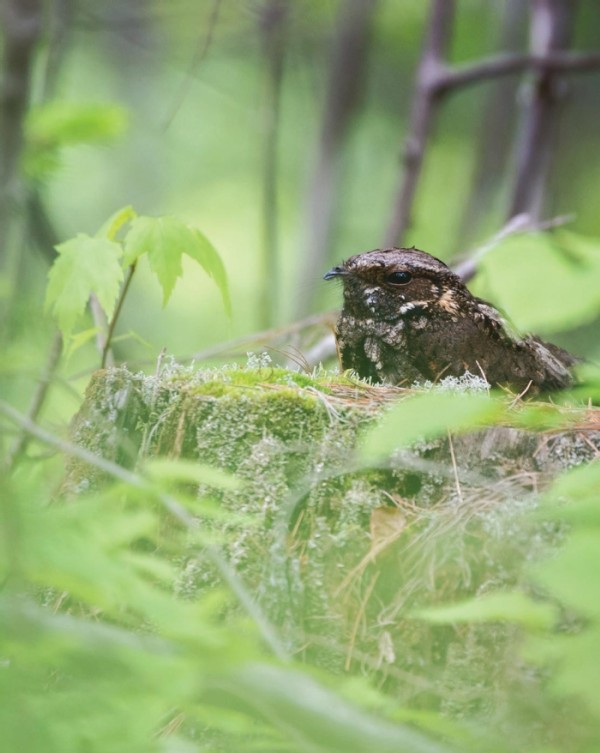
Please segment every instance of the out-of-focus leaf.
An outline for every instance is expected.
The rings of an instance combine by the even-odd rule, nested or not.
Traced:
[[[546,494],[544,498],[547,503],[568,502],[576,501],[580,502],[589,501],[598,507],[598,498],[600,494],[600,462],[596,461],[590,464],[578,466],[564,473],[556,479]],[[557,516],[569,515],[569,506],[556,509]],[[543,507],[541,513],[546,514],[546,507]]]
[[[480,268],[486,285],[485,292],[501,308],[506,311],[520,330],[548,333],[569,329],[593,320],[600,311],[600,242],[564,230],[549,235],[543,233],[513,236],[503,241],[482,260]]]
[[[147,462],[144,467],[145,472],[151,479],[160,483],[179,482],[188,482],[210,486],[215,488],[232,490],[240,488],[241,482],[230,474],[217,468],[189,460],[162,458],[156,458]]]
[[[60,147],[79,144],[99,144],[112,142],[125,132],[128,122],[128,112],[120,106],[111,103],[97,104],[85,104],[74,102],[53,101],[30,110],[27,119],[25,133],[24,170],[33,177],[43,177],[57,167]]]
[[[96,336],[99,330],[98,327],[94,327],[78,332],[71,336],[67,343],[67,347],[65,349],[65,355],[68,360],[78,349],[82,347],[94,337]]]
[[[583,616],[600,619],[600,557],[600,533],[598,529],[586,530],[577,530],[570,534],[555,556],[532,568],[534,579],[567,606]]]
[[[137,217],[137,214],[131,205],[128,205],[118,210],[106,220],[96,234],[96,237],[104,237],[114,241],[120,229],[128,222]]]
[[[112,315],[123,276],[121,264],[122,249],[120,245],[105,238],[95,238],[79,233],[76,237],[57,246],[58,256],[48,274],[48,285],[46,293],[46,309],[51,311],[56,320],[65,340],[67,340],[83,314],[91,293],[95,293],[109,320]]]
[[[503,414],[504,408],[501,402],[484,394],[466,394],[431,391],[431,392],[404,399],[396,404],[365,436],[360,453],[362,460],[367,463],[376,461],[390,454],[394,449],[408,446],[415,441],[443,435],[448,431],[458,432],[483,426]]]
[[[202,232],[196,229],[192,230],[196,240],[196,243],[188,249],[188,254],[197,261],[214,281],[220,291],[225,309],[228,316],[231,316],[231,302],[229,294],[226,271],[220,256],[214,247]]]
[[[295,742],[298,750],[331,753],[447,753],[456,749],[408,727],[393,723],[362,710],[326,688],[308,675],[292,669],[259,664],[252,664],[234,671],[230,677],[218,678],[208,686],[211,702],[232,704],[237,698],[244,710],[251,710],[285,732],[287,737]]]
[[[556,608],[549,604],[533,600],[521,592],[498,592],[486,594],[480,597],[459,603],[417,610],[412,613],[412,617],[436,624],[443,624],[465,622],[486,622],[507,621],[523,625],[528,628],[545,629],[552,627],[556,622],[558,616]]]
[[[596,623],[589,626],[579,634],[538,636],[529,640],[525,647],[524,658],[529,661],[541,663],[553,669],[548,674],[548,681],[551,689],[556,693],[567,697],[575,695],[583,698],[593,713],[600,716],[600,693],[598,693],[598,678],[600,674],[600,626]]]
[[[564,429],[577,424],[582,418],[584,414],[584,409],[578,410],[560,411],[557,406],[549,403],[535,403],[533,404],[520,404],[517,410],[510,412],[507,416],[511,425],[517,428],[522,428],[534,431],[540,431]]]
[[[182,255],[186,254],[197,261],[214,280],[222,295],[225,306],[229,313],[230,306],[224,269],[216,251],[200,232],[188,226],[174,217],[164,217],[154,218],[142,216],[134,219],[124,241],[125,251],[125,264],[131,264],[143,254],[147,254],[152,269],[155,273],[163,290],[163,305],[167,304],[177,279],[182,275]]]

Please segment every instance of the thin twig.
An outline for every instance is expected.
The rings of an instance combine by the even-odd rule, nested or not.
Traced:
[[[449,44],[455,8],[455,0],[433,0],[430,18],[416,79],[416,86],[405,145],[403,174],[397,190],[392,217],[384,239],[385,245],[401,245],[405,233],[410,223],[411,211],[418,181],[421,173],[426,146],[436,113],[436,106],[443,91],[437,83],[442,69]]]
[[[108,356],[115,328],[136,267],[137,262],[134,261],[129,267],[125,281],[121,290],[119,298],[116,305],[114,313],[107,330],[106,339],[102,350],[101,365],[101,369],[106,366]]]
[[[456,237],[459,248],[463,248],[481,236],[481,230],[489,216],[490,207],[495,206],[507,173],[510,168],[510,154],[517,108],[518,104],[516,94],[517,82],[514,77],[507,76],[494,80],[490,80],[486,90],[481,120],[479,124],[473,162],[473,171],[468,199],[465,204],[459,230]],[[523,0],[506,0],[502,3],[493,4],[494,19],[499,27],[497,48],[507,54],[520,52],[526,39],[528,6]]]
[[[503,240],[513,235],[549,230],[571,222],[576,218],[573,214],[562,215],[546,220],[535,222],[528,213],[524,212],[514,216],[505,224],[503,228],[490,239],[481,245],[466,254],[465,260],[453,266],[453,271],[460,277],[463,282],[467,282],[473,278],[482,259]]]
[[[43,406],[57,366],[62,352],[62,338],[60,333],[56,333],[52,342],[47,361],[39,378],[38,384],[33,396],[27,413],[27,417],[30,421],[34,422],[37,418]],[[6,468],[13,469],[25,452],[30,440],[30,434],[22,430],[8,454],[5,463]]]
[[[106,339],[108,324],[106,315],[95,292],[91,292],[89,300],[89,307],[96,332],[95,338],[96,344],[96,348],[103,359],[107,338]],[[112,354],[109,350],[105,360],[108,365],[112,365]]]
[[[533,383],[533,380],[529,380],[526,386],[514,399],[508,406],[509,410],[514,408],[519,401],[524,397],[531,387]]]
[[[451,458],[454,477],[456,489],[459,502],[462,505],[464,501],[460,484],[457,465],[451,433],[449,430],[447,433],[448,438],[449,448]]]
[[[533,54],[508,54],[493,56],[473,64],[439,67],[431,85],[438,91],[454,90],[493,79],[510,75],[521,74],[527,71],[550,72],[555,74],[592,73],[600,70],[600,53],[592,52],[587,53],[553,52],[545,55]]]
[[[508,213],[509,217],[521,212],[529,212],[535,220],[539,218],[543,209],[545,194],[555,149],[560,104],[564,98],[565,87],[559,85],[556,72],[550,68],[543,68],[537,71],[527,93],[519,139],[516,174]],[[547,58],[567,48],[571,42],[577,4],[571,0],[533,0],[530,33],[532,54]]]
[[[188,70],[183,81],[175,94],[169,113],[165,119],[163,127],[163,133],[168,130],[189,93],[193,78],[199,67],[205,59],[210,49],[217,24],[221,5],[221,0],[214,0],[208,22],[206,33],[198,36],[198,43]]]

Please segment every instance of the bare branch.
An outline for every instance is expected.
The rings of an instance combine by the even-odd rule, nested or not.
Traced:
[[[29,409],[27,413],[27,419],[32,422],[35,422],[43,406],[55,373],[62,351],[62,339],[61,335],[57,333],[54,337],[46,364],[39,378],[38,384],[31,401]],[[30,437],[28,431],[22,431],[9,452],[5,461],[6,467],[10,469],[14,468],[27,449]]]
[[[508,214],[509,217],[522,212],[529,212],[535,219],[539,219],[543,206],[545,190],[552,160],[560,105],[564,97],[564,87],[560,87],[554,70],[544,68],[537,73],[529,90],[524,112],[517,158],[517,172]],[[577,3],[572,0],[533,0],[531,24],[531,51],[534,56],[549,57],[569,46],[571,40]]]
[[[394,204],[395,209],[384,239],[385,245],[400,244],[409,225],[414,198],[422,167],[426,146],[439,104],[445,95],[466,86],[510,75],[531,71],[536,74],[523,133],[519,171],[510,212],[510,216],[525,211],[540,211],[542,188],[550,157],[550,144],[554,130],[555,112],[561,93],[554,84],[554,78],[560,74],[595,72],[600,70],[600,52],[576,53],[565,51],[570,39],[576,3],[571,0],[533,0],[532,49],[528,54],[504,54],[461,66],[448,66],[445,61],[454,10],[454,0],[433,0],[430,19],[418,73],[405,148],[404,169]],[[540,31],[544,20],[550,18],[549,33]]]
[[[213,5],[211,9],[206,31],[205,33],[199,35],[197,45],[191,63],[183,81],[176,92],[168,114],[165,119],[163,130],[166,132],[171,125],[189,93],[194,76],[205,59],[210,49],[215,31],[218,21],[221,4],[221,0],[213,0]]]
[[[436,113],[436,106],[442,91],[437,82],[441,74],[450,39],[455,7],[454,0],[432,0],[431,13],[416,80],[416,86],[405,145],[403,174],[397,190],[392,217],[384,239],[384,245],[401,245],[404,234],[409,225],[414,196],[421,172],[426,145]]]
[[[536,71],[542,73],[566,74],[573,73],[591,73],[600,71],[600,53],[593,52],[583,53],[562,52],[558,51],[545,55],[523,54],[507,54],[490,57],[473,64],[458,66],[439,68],[432,85],[436,90],[443,92],[460,88],[492,79],[512,75],[521,74],[527,71]]]
[[[453,267],[453,271],[461,278],[463,282],[467,282],[475,276],[479,262],[488,253],[501,241],[512,235],[543,231],[555,228],[571,222],[575,219],[574,214],[563,215],[536,223],[528,213],[521,213],[511,218],[502,229],[489,240],[467,254],[468,258]]]
[[[486,90],[481,121],[478,127],[477,142],[470,188],[456,240],[458,249],[464,249],[481,237],[491,207],[495,205],[509,167],[517,105],[516,89],[519,82],[512,77],[506,76],[490,82]],[[526,39],[528,7],[522,0],[508,0],[500,4],[493,4],[494,19],[499,29],[497,49],[513,54],[522,51]]]

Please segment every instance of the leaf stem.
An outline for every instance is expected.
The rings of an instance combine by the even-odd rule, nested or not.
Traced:
[[[106,338],[102,352],[101,363],[100,368],[105,368],[108,355],[110,350],[112,338],[115,330],[118,319],[134,273],[137,265],[137,261],[134,261],[129,267],[127,275],[118,300],[111,320],[108,327]]]

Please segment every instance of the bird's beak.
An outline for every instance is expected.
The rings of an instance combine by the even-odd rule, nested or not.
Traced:
[[[330,280],[337,277],[342,277],[347,275],[347,270],[343,267],[338,266],[334,267],[325,274],[323,278],[325,280]]]

